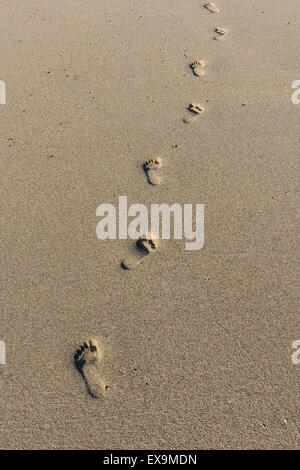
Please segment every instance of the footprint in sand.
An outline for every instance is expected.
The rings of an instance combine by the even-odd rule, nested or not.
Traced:
[[[190,64],[190,68],[191,68],[194,74],[194,75],[199,76],[203,76],[205,73],[203,68],[204,64],[204,61],[200,60],[196,60]]]
[[[188,124],[195,122],[198,118],[200,114],[204,111],[204,109],[200,104],[196,103],[191,103],[188,107],[189,115],[183,118],[183,121]]]
[[[162,179],[160,175],[158,170],[160,169],[162,165],[162,161],[160,157],[158,156],[154,156],[154,157],[144,163],[143,166],[148,178],[148,182],[153,185],[159,185],[162,181]]]
[[[148,235],[143,236],[137,240],[136,244],[137,252],[137,256],[129,256],[121,261],[121,267],[126,270],[130,270],[134,269],[138,266],[143,262],[145,257],[150,254],[157,249],[158,245],[158,241],[154,239],[151,234],[146,234]]]
[[[78,370],[84,379],[86,383],[89,394],[94,398],[98,398],[104,395],[106,388],[105,383],[103,379],[100,375],[99,365],[101,360],[101,354],[99,346],[97,340],[91,339],[82,344],[77,350],[74,357],[75,363]]]
[[[220,10],[213,2],[209,2],[205,4],[202,6],[211,12],[214,13],[219,13],[220,11]]]
[[[225,37],[228,33],[228,30],[224,28],[219,27],[218,26],[215,30],[216,35],[214,36],[214,40],[220,40],[224,38],[224,35]]]

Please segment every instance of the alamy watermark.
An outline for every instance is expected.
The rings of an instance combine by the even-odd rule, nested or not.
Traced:
[[[154,239],[186,239],[185,250],[199,250],[203,248],[204,244],[204,204],[196,204],[184,204],[183,207],[179,204],[175,203],[171,205],[165,204],[151,204],[149,216],[147,206],[138,203],[127,206],[127,196],[119,196],[118,213],[114,205],[110,204],[100,204],[96,211],[96,216],[101,218],[96,227],[96,234],[98,238],[102,240],[109,239],[128,239],[137,240],[149,232],[151,226],[151,234]],[[128,220],[129,216],[134,219]],[[173,218],[173,224],[170,222]],[[118,235],[117,232],[117,224],[118,226]],[[171,232],[171,224],[173,229]]]
[[[299,365],[300,363],[300,340],[295,340],[292,344],[292,349],[294,349],[295,350],[292,355],[292,361],[294,365]]]
[[[0,80],[0,104],[6,104],[6,86],[4,81],[2,80]]]
[[[300,102],[300,80],[296,80],[294,81],[293,81],[291,86],[294,90],[295,89],[297,90],[293,92],[291,97],[292,101],[293,104],[298,105]]]
[[[0,339],[0,365],[2,365],[6,364],[6,347],[4,341],[1,341]]]

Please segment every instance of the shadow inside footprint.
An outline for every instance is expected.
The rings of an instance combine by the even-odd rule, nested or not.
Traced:
[[[219,13],[220,11],[220,9],[212,2],[208,2],[208,3],[203,5],[203,7],[210,11],[210,12],[215,13]]]
[[[196,60],[190,64],[190,68],[192,69],[194,75],[197,76],[203,76],[204,74],[204,68],[203,70],[204,62],[201,60]]]
[[[99,346],[97,340],[91,339],[81,345],[77,350],[74,356],[75,365],[78,371],[82,377],[86,384],[88,392],[93,398],[98,398],[105,393],[106,387],[103,378],[99,374],[98,365],[100,361],[101,357]]]
[[[204,109],[200,104],[196,103],[191,103],[188,107],[189,115],[183,118],[183,121],[188,124],[195,122],[198,118],[200,114],[204,111]]]
[[[144,171],[146,172],[148,180],[149,183],[153,185],[159,185],[162,181],[162,179],[159,171],[156,171],[160,169],[162,165],[162,161],[160,157],[158,156],[154,156],[154,157],[147,161],[143,164]]]
[[[216,30],[215,31],[216,35],[214,36],[214,40],[219,40],[217,41],[224,39],[224,37],[228,34],[228,30],[224,28],[218,27],[214,29]]]
[[[152,253],[158,246],[158,241],[153,238],[151,234],[149,234],[139,238],[136,243],[137,255],[135,256],[131,255],[122,260],[121,267],[126,270],[130,270],[134,269],[142,263],[145,257]]]

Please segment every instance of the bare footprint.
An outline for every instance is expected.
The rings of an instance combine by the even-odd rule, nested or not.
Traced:
[[[200,104],[196,103],[192,103],[188,106],[188,110],[190,114],[186,117],[183,118],[183,121],[188,124],[195,122],[198,118],[200,114],[204,111],[204,109]]]
[[[157,170],[161,168],[162,164],[161,158],[158,156],[154,156],[154,157],[144,163],[143,166],[148,178],[148,182],[153,185],[157,185],[161,183],[162,179],[159,173]]]
[[[208,2],[208,3],[203,5],[204,7],[205,8],[209,10],[210,12],[215,13],[219,13],[220,11],[220,9],[212,2]]]
[[[137,256],[131,255],[121,261],[121,267],[126,270],[130,270],[134,269],[138,266],[143,262],[145,257],[150,254],[157,249],[158,245],[158,241],[154,239],[152,235],[149,232],[148,234],[138,239],[136,243],[136,247],[138,251]]]
[[[224,38],[224,36],[228,34],[228,30],[224,28],[218,27],[215,29],[215,33],[218,33],[214,36],[214,40],[220,40]]]
[[[151,234],[149,232],[148,234],[138,239],[136,244],[139,249],[143,251],[147,254],[149,254],[158,247],[158,240],[155,240]]]
[[[194,75],[199,76],[203,76],[205,72],[204,71],[203,67],[204,65],[204,61],[200,60],[196,60],[190,64],[190,68],[191,68],[194,74]]]
[[[89,394],[94,398],[98,398],[104,395],[106,388],[105,383],[103,379],[100,375],[99,365],[101,358],[101,354],[97,340],[91,339],[82,344],[77,350],[74,356],[75,363],[78,370],[84,379],[86,383],[88,390]]]

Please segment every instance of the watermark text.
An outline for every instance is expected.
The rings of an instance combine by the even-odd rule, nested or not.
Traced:
[[[128,206],[127,201],[127,196],[119,196],[118,211],[113,204],[100,204],[96,211],[96,216],[101,218],[96,227],[96,234],[98,238],[102,240],[109,239],[128,239],[137,240],[149,232],[151,226],[151,234],[154,239],[180,239],[185,238],[185,250],[199,250],[203,248],[204,244],[204,204],[184,204],[183,207],[179,204],[175,203],[171,205],[165,203],[161,204],[151,204],[150,215],[146,206],[138,203]]]
[[[2,80],[0,80],[0,104],[6,104],[6,86],[4,81]]]

